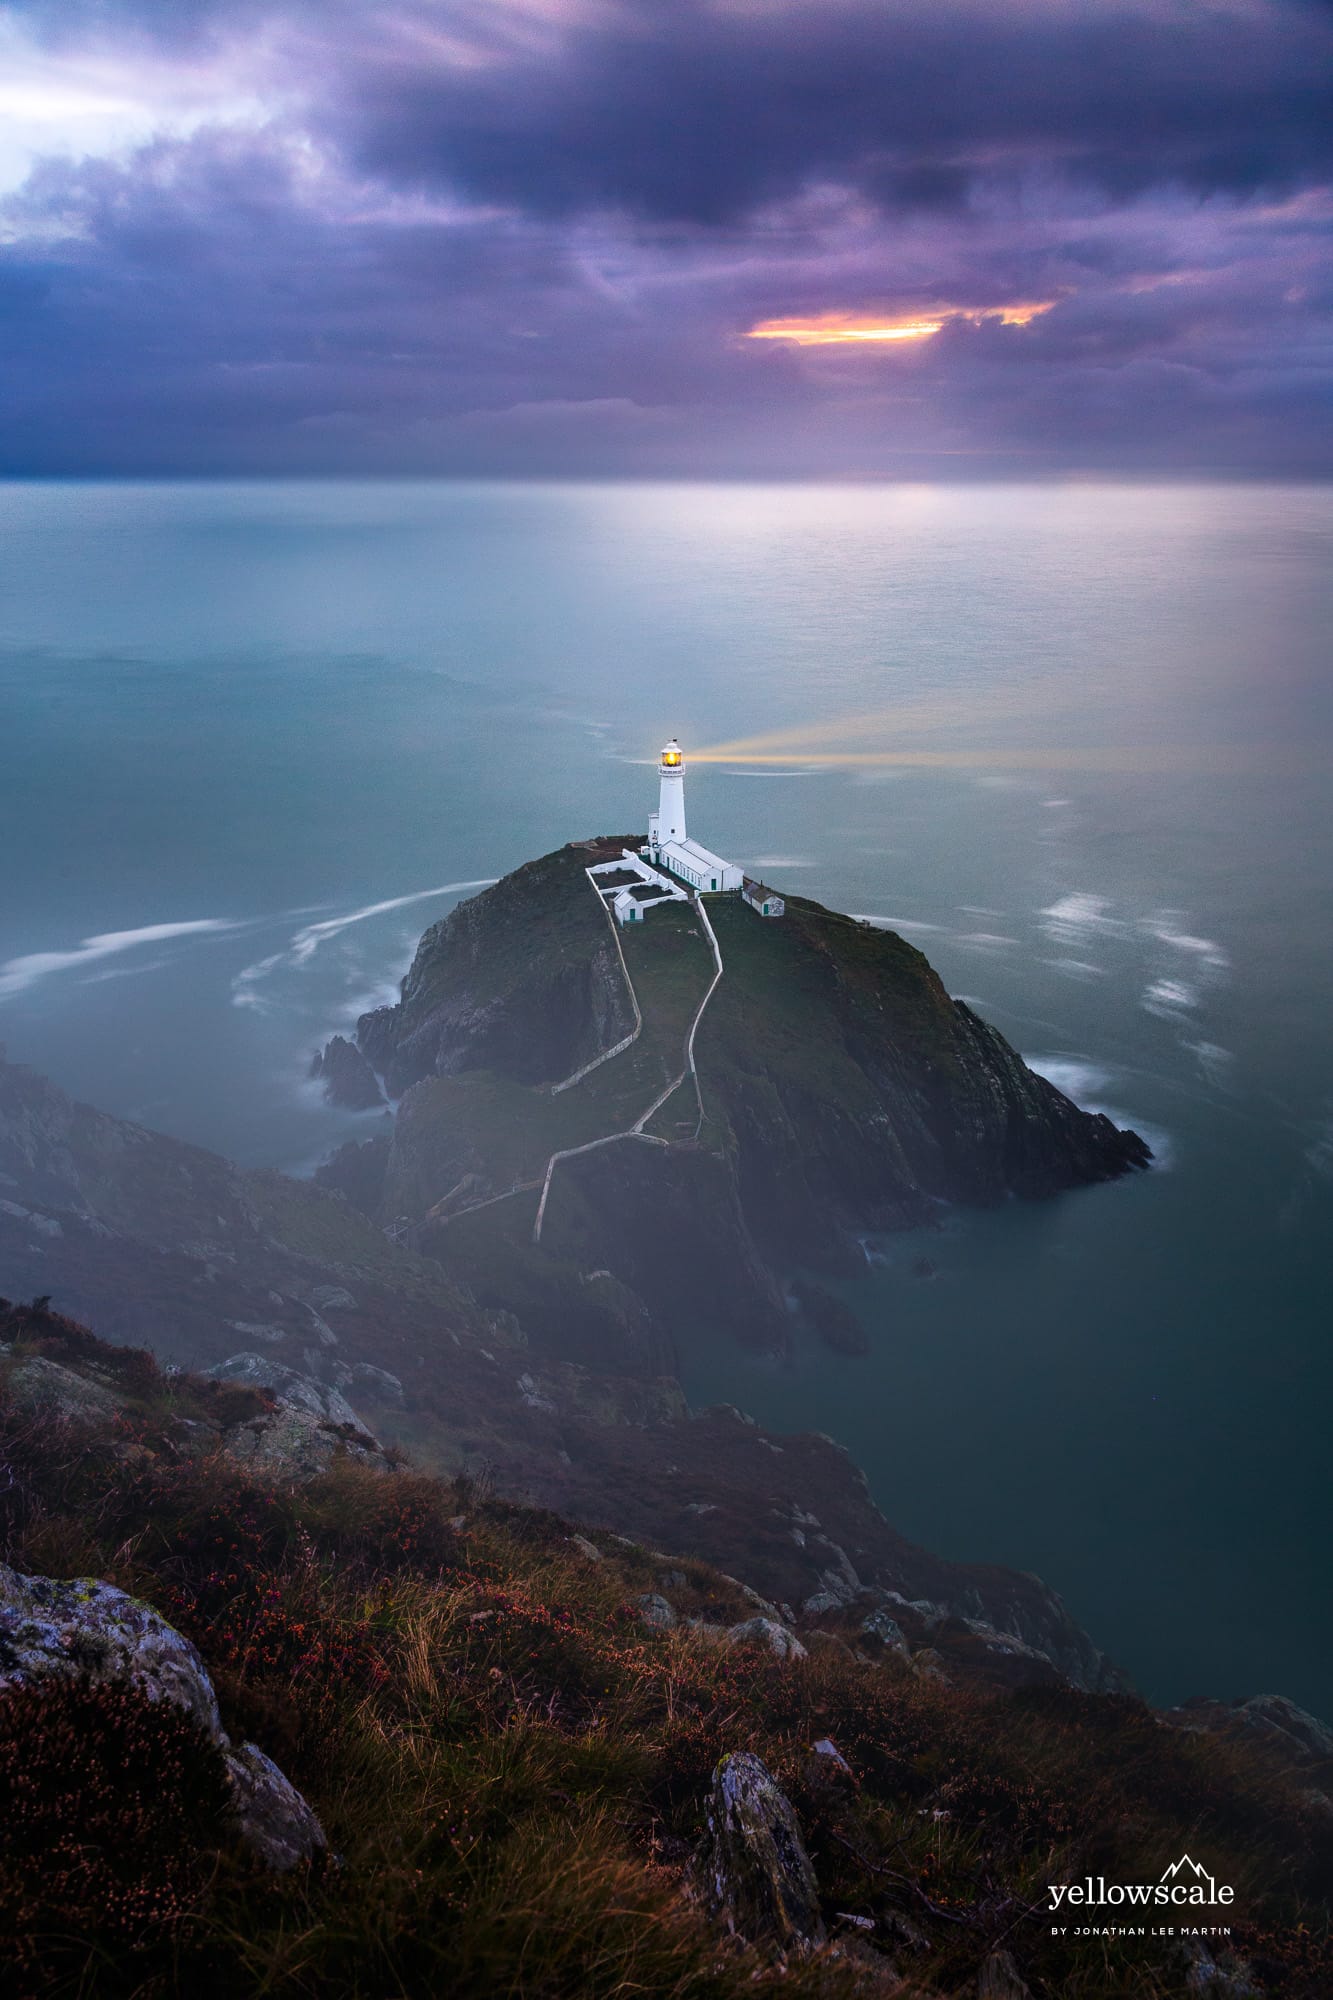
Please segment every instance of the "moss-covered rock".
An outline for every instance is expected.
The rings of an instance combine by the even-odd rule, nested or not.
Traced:
[[[722,1757],[714,1774],[707,1815],[707,1831],[701,1859],[709,1904],[746,1942],[771,1944],[783,1953],[807,1951],[822,1943],[826,1935],[815,1877],[796,1814],[764,1763],[750,1752],[735,1752]]]

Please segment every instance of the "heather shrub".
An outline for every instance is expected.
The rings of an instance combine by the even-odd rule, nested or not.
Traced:
[[[217,1849],[226,1841],[226,1779],[220,1756],[189,1717],[172,1704],[150,1701],[128,1688],[66,1684],[12,1689],[0,1694],[0,1923],[12,1964],[15,1993],[46,1993],[91,1962],[103,1965],[100,1990],[130,1990],[171,1956],[200,1913]]]

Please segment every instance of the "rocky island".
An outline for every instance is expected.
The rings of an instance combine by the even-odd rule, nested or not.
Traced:
[[[734,895],[669,903],[617,934],[588,871],[607,868],[642,837],[611,836],[575,844],[527,865],[460,906],[423,936],[398,1003],[360,1018],[356,1050],[398,1103],[393,1133],[346,1150],[320,1178],[459,1273],[490,1303],[542,1321],[556,1342],[577,1341],[584,1357],[623,1366],[628,1344],[669,1361],[671,1332],[686,1320],[759,1347],[785,1339],[795,1273],[837,1273],[864,1268],[864,1237],[928,1222],[947,1205],[1045,1197],[1145,1167],[1151,1155],[1141,1138],[1075,1106],[963,1003],[950,998],[925,957],[894,933],[788,896],[781,922],[766,921]],[[604,1273],[605,1298],[588,1285],[587,1272]]]

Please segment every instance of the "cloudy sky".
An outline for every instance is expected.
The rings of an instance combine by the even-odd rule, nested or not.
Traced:
[[[0,9],[0,470],[11,473],[424,472],[567,475],[1029,477],[1060,473],[1304,476],[1333,474],[1330,241],[1333,237],[1333,8],[1322,0],[131,0],[34,0]]]

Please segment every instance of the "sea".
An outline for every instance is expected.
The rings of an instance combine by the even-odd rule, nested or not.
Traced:
[[[681,1372],[694,1403],[734,1402],[777,1430],[820,1428],[851,1449],[890,1520],[935,1551],[1037,1571],[1152,1700],[1277,1691],[1332,1719],[1333,1051],[1331,1047],[1333,488],[1260,485],[675,485],[266,482],[0,485],[0,1041],[79,1098],[246,1161],[306,1174],[340,1141],[377,1123],[324,1105],[307,1072],[321,1040],[395,992],[420,931],[489,879],[572,838],[644,826],[665,739],[685,746],[690,831],[775,886],[900,930],[947,983],[1074,1099],[1136,1126],[1156,1154],[1147,1175],[1043,1203],[942,1212],[932,1231],[864,1243],[865,1273],[841,1287],[871,1336],[866,1358],[846,1359],[798,1339],[783,1360],[755,1359],[702,1325],[682,1337]]]

